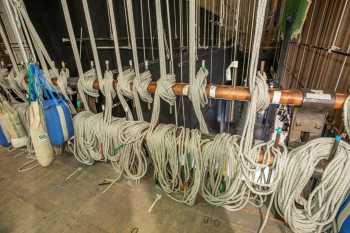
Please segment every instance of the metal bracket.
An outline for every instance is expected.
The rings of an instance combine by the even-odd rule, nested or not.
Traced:
[[[302,107],[305,108],[316,110],[325,111],[329,111],[333,109],[334,109],[335,101],[335,95],[333,94],[327,94],[325,93],[321,90],[311,90],[309,91],[305,91],[304,94],[304,99]]]

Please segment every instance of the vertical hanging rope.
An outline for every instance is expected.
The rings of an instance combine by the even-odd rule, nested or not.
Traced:
[[[215,12],[214,14],[215,8],[215,2],[217,1],[212,1],[212,6],[213,12],[211,12],[211,22],[212,20],[211,27],[211,40],[210,57],[210,83],[212,83],[213,75],[213,69],[214,71],[213,62],[213,49],[215,42]],[[211,99],[210,100],[211,102]]]
[[[61,4],[62,6],[66,24],[67,29],[71,44],[72,48],[73,54],[78,72],[79,77],[78,86],[78,91],[81,99],[83,103],[84,107],[87,111],[90,111],[86,98],[85,94],[81,85],[81,83],[84,79],[84,75],[82,65],[80,59],[79,53],[76,41],[69,11],[66,0],[61,0]]]
[[[151,15],[150,0],[148,0],[147,5],[148,3],[148,15],[149,27],[149,31],[150,35],[149,33],[150,38],[151,48],[152,57],[152,61],[154,61],[155,57],[154,56],[154,52],[153,39],[152,24]]]
[[[180,47],[179,45],[180,53],[180,80],[183,84],[183,65],[184,67],[183,58],[184,39],[183,26],[183,7],[182,0],[180,0],[179,7],[179,15],[180,33]],[[184,96],[181,96],[182,115],[182,118],[183,126],[186,127],[186,123],[185,110]]]
[[[188,98],[192,101],[195,112],[199,123],[200,129],[203,133],[208,133],[208,129],[205,120],[201,111],[201,107],[207,104],[208,100],[205,91],[207,80],[208,72],[206,68],[202,67],[198,72],[196,77],[196,54],[197,48],[195,28],[196,28],[196,1],[191,1],[189,4],[189,84],[190,82],[188,93]]]
[[[255,15],[257,14],[255,8],[256,10],[256,4],[257,0],[253,0],[254,4],[253,3],[253,8],[252,10],[253,14],[251,23],[250,34],[248,37],[249,37],[248,50],[248,51],[252,51],[253,41],[254,40],[253,35],[254,37],[253,33],[255,29],[253,25],[254,21],[255,21],[257,16]],[[252,55],[251,52],[249,57],[248,55],[247,68],[247,70],[249,66],[250,68],[251,58],[252,60]]]
[[[158,43],[159,55],[160,73],[160,77],[157,83],[157,88],[154,97],[154,101],[151,122],[151,126],[150,131],[152,131],[158,122],[160,110],[160,98],[167,102],[171,106],[176,106],[176,96],[173,91],[172,87],[176,81],[173,74],[168,75],[166,68],[165,48],[164,37],[163,24],[160,0],[155,0],[156,6],[157,33]],[[177,111],[175,108],[175,120],[177,125]]]
[[[118,73],[118,81],[116,89],[119,100],[126,114],[126,116],[128,120],[132,120],[134,119],[131,111],[130,108],[125,99],[124,96],[125,95],[132,98],[133,97],[132,92],[130,87],[131,83],[131,78],[135,78],[134,77],[131,72],[126,72],[125,76],[124,74],[121,57],[117,32],[115,17],[114,9],[113,4],[113,0],[107,0],[107,4],[111,22],[112,35],[113,37],[115,53],[117,63]]]
[[[170,18],[169,1],[170,0],[166,0],[167,14],[168,31],[169,44],[170,56],[170,74],[174,74],[174,65],[173,50],[172,39],[173,41],[172,34]]]
[[[19,45],[22,56],[23,62],[27,64],[28,64],[28,59],[26,51],[25,51],[22,39],[16,24],[12,9],[9,2],[11,0],[4,0],[6,10],[12,27],[14,31],[14,33],[17,39],[17,41]]]
[[[98,53],[95,38],[92,25],[91,18],[88,5],[87,0],[82,0],[84,13],[89,36],[93,54],[97,75],[99,82],[101,90],[103,89],[102,74],[100,62],[98,55]]]
[[[224,48],[223,46],[224,51],[223,62],[222,79],[222,82],[224,85],[225,79],[226,61],[226,57],[227,43],[227,36],[228,20],[228,6],[226,6],[225,9],[225,14],[224,21],[225,19],[224,28],[225,26],[224,31]],[[225,0],[224,3],[225,5]]]
[[[152,99],[150,95],[146,90],[147,86],[151,82],[151,78],[149,73],[145,75],[140,75],[139,64],[137,52],[137,48],[135,30],[134,18],[132,1],[131,0],[127,0],[127,9],[129,21],[129,28],[130,32],[132,49],[134,66],[136,77],[134,80],[133,87],[133,94],[138,120],[142,121],[144,120],[140,101],[139,96],[145,101],[151,104],[152,100]]]
[[[126,0],[123,1],[124,5],[124,10],[125,20],[127,32],[128,44],[129,49],[131,46],[130,36],[129,27],[129,22],[127,10],[127,5]]]
[[[243,61],[242,68],[241,83],[243,84],[244,81],[244,86],[247,86],[246,78],[248,74],[248,67],[246,66],[247,60],[246,62],[248,40],[248,36],[249,22],[250,24],[249,18],[245,17],[244,16],[243,30],[245,29],[246,30],[242,33],[246,35],[245,36],[243,43]],[[247,5],[248,5],[248,15],[250,15],[251,9],[251,2],[252,0],[247,0],[250,2],[247,4],[243,4],[246,6],[246,8],[245,10],[247,10]],[[245,28],[244,26],[245,24],[246,26]],[[256,1],[254,0],[252,1]]]
[[[146,60],[146,55],[145,40],[144,25],[144,20],[143,5],[143,0],[140,0],[141,17],[141,19],[142,32],[142,36],[143,52],[143,58],[144,58],[143,62],[145,63],[147,59]]]
[[[177,27],[177,13],[176,8],[177,10],[176,3],[176,2],[177,1],[173,0],[173,8],[174,12],[173,10],[174,16],[174,36],[175,34],[174,38],[176,39],[178,38]]]
[[[204,3],[204,27],[203,38],[204,36],[203,41],[203,47],[206,48],[207,48],[206,41],[207,37],[206,39],[207,35],[207,0],[205,0]]]
[[[3,41],[5,45],[6,50],[9,55],[10,60],[12,64],[13,69],[17,77],[19,75],[19,71],[16,60],[15,59],[11,46],[10,47],[9,41],[3,27],[2,23],[0,23],[0,34]]]
[[[16,17],[19,18],[21,25],[23,25],[22,28],[24,33],[24,37],[26,41],[29,46],[31,53],[31,57],[29,58],[31,58],[33,62],[34,62],[38,61],[36,59],[35,50],[34,50],[32,42],[30,37],[29,34],[27,27],[25,25],[24,20],[22,16],[17,15]]]
[[[255,30],[253,43],[251,49],[251,60],[249,68],[249,88],[251,95],[251,99],[249,103],[246,121],[245,122],[240,143],[240,156],[243,178],[248,189],[249,189],[246,195],[249,199],[252,194],[257,195],[261,202],[267,198],[265,196],[272,195],[267,211],[266,216],[260,228],[259,233],[261,233],[266,224],[276,191],[281,178],[285,161],[287,149],[284,145],[277,145],[272,141],[254,145],[254,129],[256,117],[256,113],[259,111],[263,111],[269,106],[268,87],[266,80],[266,75],[257,71],[262,34],[264,25],[267,0],[259,0],[255,20]],[[263,153],[265,163],[261,165],[258,161],[258,158]],[[270,175],[265,175],[265,170],[269,170],[274,169],[274,175],[270,170],[271,178],[268,178]],[[267,161],[273,157],[273,164],[270,168]],[[256,178],[258,170],[260,172],[260,176]],[[266,180],[265,182],[261,182],[261,180]]]

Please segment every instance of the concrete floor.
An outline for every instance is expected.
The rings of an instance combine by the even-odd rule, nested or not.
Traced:
[[[22,174],[16,170],[28,160],[23,156],[16,156],[16,152],[9,152],[2,150],[0,154],[0,233],[124,233],[211,233],[215,232],[226,233],[244,233],[257,232],[261,219],[260,211],[250,206],[239,212],[229,212],[221,208],[211,206],[202,200],[192,207],[177,203],[171,200],[154,185],[150,174],[138,184],[122,180],[105,193],[100,192],[106,187],[97,185],[107,178],[113,178],[114,172],[109,164],[99,163],[90,167],[85,167],[68,181],[64,182],[65,178],[81,165],[70,155],[58,156],[52,165],[47,168],[38,167]],[[280,221],[270,217],[264,233],[276,233],[287,232],[286,228]],[[150,214],[148,211],[158,192],[162,197]]]

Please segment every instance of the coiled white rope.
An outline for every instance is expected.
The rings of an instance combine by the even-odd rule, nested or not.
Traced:
[[[350,145],[342,141],[340,141],[333,159],[328,164],[325,168],[319,165],[320,162],[324,162],[330,159],[330,154],[335,142],[334,138],[320,138],[311,141],[289,152],[287,161],[287,165],[283,172],[283,177],[277,190],[275,201],[275,208],[295,233],[324,232],[330,227],[343,201],[347,196],[350,189],[350,177],[347,175],[350,168]],[[304,188],[308,183],[316,170],[321,170],[322,174],[318,183],[308,197],[305,197]]]
[[[128,179],[135,180],[139,180],[146,174],[148,166],[148,162],[145,151],[144,146],[144,139],[147,133],[149,127],[149,123],[145,122],[137,121],[115,121],[112,125],[110,130],[111,134],[113,150],[110,156],[111,163],[116,171],[121,173]]]
[[[190,205],[194,205],[201,183],[201,165],[200,161],[201,155],[201,133],[197,130],[192,130],[181,127],[179,128],[173,125],[164,125],[162,124],[153,130],[153,132],[147,136],[147,145],[153,162],[154,170],[154,175],[156,180],[160,186],[167,194],[171,198],[176,201]]]
[[[218,206],[223,206],[231,211],[240,209],[244,207],[249,199],[245,197],[247,189],[242,179],[242,171],[239,165],[240,161],[238,141],[239,137],[226,134],[217,134],[214,139],[205,143],[202,149],[202,155],[201,159],[202,167],[202,178],[201,195],[210,204]]]

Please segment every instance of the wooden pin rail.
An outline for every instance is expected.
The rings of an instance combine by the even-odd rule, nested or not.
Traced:
[[[239,86],[234,87],[229,85],[208,85],[206,88],[206,95],[210,98],[225,100],[250,101],[250,93],[248,88]],[[302,106],[304,103],[304,93],[299,90],[272,90],[272,88],[269,92],[270,98],[271,103],[275,95],[277,92],[279,96],[279,104],[295,106]],[[342,109],[346,99],[348,95],[343,93],[336,93],[334,96],[334,100],[333,109]],[[173,87],[174,93],[178,96],[183,96],[187,94],[183,92],[185,88],[188,84],[184,83],[176,83]],[[157,84],[153,81],[148,87],[148,91],[151,93],[155,93],[156,88]],[[99,84],[97,80],[93,83],[93,87],[98,90],[99,88]],[[215,86],[215,95],[210,95],[210,89]],[[320,102],[316,103],[322,106],[322,100],[320,97]],[[115,79],[114,86],[115,86],[117,82]]]

